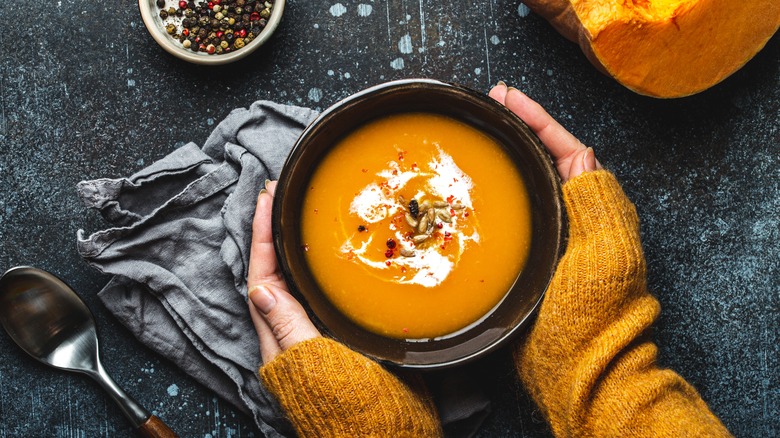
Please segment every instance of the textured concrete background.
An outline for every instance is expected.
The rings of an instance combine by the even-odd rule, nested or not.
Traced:
[[[263,98],[322,109],[341,98],[382,81],[410,77],[429,77],[460,83],[485,92],[500,78],[527,92],[595,151],[602,163],[617,174],[640,213],[651,286],[664,307],[654,335],[661,347],[660,363],[676,369],[696,387],[736,436],[771,437],[780,434],[780,243],[780,38],[776,36],[745,68],[709,91],[686,99],[664,101],[638,96],[596,71],[578,50],[518,1],[292,1],[276,34],[269,43],[244,61],[218,68],[197,67],[180,61],[163,52],[147,34],[134,1],[98,2],[82,0],[20,1],[0,10],[0,158],[0,269],[31,263],[61,276],[79,291],[97,317],[106,369],[131,394],[185,437],[259,436],[248,418],[201,387],[167,361],[143,348],[100,304],[95,294],[108,280],[82,262],[75,251],[75,230],[102,228],[102,218],[80,206],[74,190],[78,180],[128,175],[191,140],[202,144],[215,124],[233,109]],[[128,424],[92,382],[83,377],[54,371],[32,361],[4,335],[0,336],[0,437],[132,437]],[[480,436],[549,436],[546,425],[513,376],[506,350],[474,365],[474,373],[496,402]]]

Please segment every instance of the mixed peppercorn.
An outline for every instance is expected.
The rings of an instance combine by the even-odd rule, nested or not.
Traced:
[[[181,43],[183,48],[198,52],[204,52],[208,54],[226,54],[242,48],[258,36],[265,27],[273,9],[273,0],[214,0],[206,1],[182,0],[178,1],[178,8],[168,7],[166,0],[157,0],[156,4],[160,9],[159,15],[165,25],[166,32]]]

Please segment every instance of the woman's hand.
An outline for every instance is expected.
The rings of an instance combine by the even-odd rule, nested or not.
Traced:
[[[259,338],[263,363],[269,362],[279,354],[299,342],[321,336],[309,319],[303,307],[288,293],[288,288],[279,271],[272,238],[271,219],[271,211],[276,182],[267,181],[264,189],[260,192],[254,217],[248,276],[249,311]]]
[[[518,90],[507,86],[502,81],[489,92],[489,96],[504,105],[522,119],[540,139],[553,157],[561,179],[565,182],[585,172],[600,169],[601,165],[596,159],[592,149],[584,145],[549,115],[540,105]]]

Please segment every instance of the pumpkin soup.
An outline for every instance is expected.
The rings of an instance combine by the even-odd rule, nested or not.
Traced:
[[[320,163],[313,175],[303,204],[302,235],[306,257],[315,278],[329,300],[343,313],[357,324],[380,335],[403,339],[424,339],[444,336],[459,331],[487,315],[500,302],[523,268],[529,252],[531,236],[530,202],[522,178],[506,153],[494,140],[467,124],[437,114],[411,113],[385,117],[366,124],[341,140]]]

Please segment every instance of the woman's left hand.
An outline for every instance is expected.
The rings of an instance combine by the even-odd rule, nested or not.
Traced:
[[[500,82],[488,92],[490,97],[504,105],[523,120],[539,138],[552,156],[562,181],[566,182],[588,171],[602,169],[601,165],[595,157],[592,148],[585,146],[554,119],[536,102],[520,91],[512,87],[508,87],[504,82]]]
[[[258,335],[263,363],[269,362],[279,354],[300,342],[321,336],[298,301],[289,293],[288,288],[279,270],[272,239],[271,218],[272,205],[276,182],[266,182],[266,187],[260,192],[254,217],[248,276],[249,311]]]

